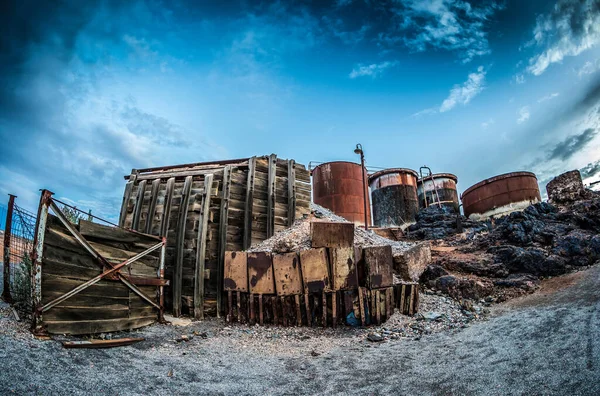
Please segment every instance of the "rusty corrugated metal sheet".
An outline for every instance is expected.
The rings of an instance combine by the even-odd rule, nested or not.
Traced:
[[[358,225],[364,225],[364,198],[366,190],[367,204],[367,216],[369,224],[371,223],[370,205],[368,191],[366,183],[363,186],[363,171],[365,183],[367,179],[366,170],[363,170],[360,164],[341,161],[322,163],[312,170],[313,198],[314,202],[332,211],[336,214]]]
[[[536,174],[529,172],[513,172],[493,177],[482,181],[465,190],[461,196],[462,201],[465,214],[468,217],[473,214],[481,215],[498,208],[508,205],[527,201],[532,202],[539,202],[541,198],[537,181]]]
[[[433,177],[433,182],[430,176],[427,176],[417,181],[417,193],[419,201],[419,208],[422,209],[426,207],[425,200],[427,197],[427,206],[437,203],[437,199],[434,195],[432,199],[432,194],[435,194],[434,185],[442,205],[451,207],[458,212],[459,206],[459,200],[457,188],[458,179],[456,175],[449,173],[437,173],[432,175]],[[426,198],[424,192],[424,188],[426,193]]]
[[[373,202],[373,212],[374,224],[379,227],[399,226],[405,223],[414,222],[416,214],[418,210],[418,202],[416,189],[418,173],[413,170],[405,168],[390,168],[372,174],[369,178]]]

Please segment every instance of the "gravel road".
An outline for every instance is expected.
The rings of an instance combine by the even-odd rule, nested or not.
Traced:
[[[587,270],[544,281],[541,289],[535,294],[495,306],[488,321],[474,323],[467,328],[383,343],[369,343],[357,329],[298,330],[298,335],[281,340],[275,331],[271,337],[260,331],[260,340],[235,337],[235,332],[216,320],[187,326],[152,326],[129,335],[146,337],[146,341],[132,346],[107,350],[65,350],[58,342],[34,340],[22,330],[3,331],[0,336],[0,357],[3,369],[0,373],[0,393],[33,394],[273,394],[353,394],[476,395],[539,394],[598,395],[600,391],[600,265]],[[195,331],[197,335],[188,342],[175,342],[177,336]],[[0,320],[0,326],[9,327],[7,318]]]

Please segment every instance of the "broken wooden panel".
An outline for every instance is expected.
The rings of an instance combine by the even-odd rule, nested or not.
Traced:
[[[354,223],[337,222],[315,221],[311,223],[311,239],[313,248],[320,248],[322,247],[331,248],[352,247],[354,242]]]
[[[347,247],[343,248],[329,248],[332,277],[332,289],[335,291],[342,290],[355,289],[358,287],[358,283],[355,260],[354,259],[354,247]]]
[[[390,245],[382,246],[364,247],[364,259],[366,279],[366,286],[372,289],[378,288],[389,287],[393,286],[393,264],[392,249]]]
[[[271,254],[266,252],[253,252],[247,254],[248,277],[249,281],[249,292],[255,294],[275,294],[275,288]]]
[[[314,293],[326,291],[330,291],[331,289],[328,258],[327,249],[323,248],[306,250],[300,252],[300,259],[305,293]]]
[[[232,252],[229,251],[225,252],[224,271],[224,291],[231,291],[248,292],[248,278],[247,257],[247,253],[243,252]]]
[[[296,252],[272,255],[276,289],[278,296],[285,296],[301,294],[303,290],[303,286],[302,277],[300,269],[300,260],[298,255]]]

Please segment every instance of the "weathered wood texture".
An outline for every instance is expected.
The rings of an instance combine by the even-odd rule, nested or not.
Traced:
[[[165,265],[165,278],[172,280],[178,263],[181,263],[181,313],[192,312],[197,319],[204,312],[215,313],[220,285],[224,280],[224,269],[225,251],[242,251],[251,245],[266,240],[270,232],[276,232],[290,226],[294,219],[310,213],[311,186],[309,173],[304,165],[272,156],[263,156],[233,161],[191,164],[154,169],[133,170],[127,179],[121,212],[120,225],[167,237],[167,255]],[[194,300],[200,299],[198,283],[196,279],[197,268],[205,268],[202,306],[194,310]],[[192,178],[185,218],[179,217],[182,201],[185,205],[184,183],[187,176]],[[173,307],[173,290],[166,288],[165,295],[167,307]],[[213,175],[210,187],[205,185],[208,175]],[[177,244],[177,235],[182,235],[182,245]],[[198,235],[201,229],[205,229],[205,239]]]
[[[392,248],[389,246],[382,246],[368,247],[364,248],[364,263],[366,278],[366,286],[371,289],[390,287],[393,285],[393,265]]]
[[[329,248],[343,248],[352,247],[354,243],[354,223],[333,222],[315,221],[311,223],[311,242],[313,248],[320,248],[324,247]]]
[[[50,334],[89,334],[133,329],[153,323],[158,320],[158,310],[145,301],[119,280],[102,280],[43,313],[42,324]],[[42,280],[41,289],[43,305],[57,298],[101,273],[104,269],[101,263],[92,257],[55,216],[49,215],[45,235],[42,262]],[[91,246],[111,264],[118,264],[161,242],[154,237],[80,220],[78,231],[88,241]],[[160,251],[155,251],[126,267],[121,272],[147,296],[159,303],[157,288],[159,281]]]

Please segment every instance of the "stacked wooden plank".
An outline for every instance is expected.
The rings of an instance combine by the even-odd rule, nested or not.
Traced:
[[[223,266],[226,251],[241,251],[253,244],[268,238],[275,232],[292,224],[295,219],[309,213],[311,189],[309,174],[305,167],[292,160],[279,159],[275,154],[269,156],[133,170],[127,178],[120,218],[120,226],[167,238],[166,278],[172,280],[171,288],[166,291],[168,306],[172,306],[175,317],[186,311],[198,319],[204,317],[204,312],[217,313],[225,308],[222,302],[223,280]]]
[[[42,314],[42,324],[47,333],[62,334],[88,334],[126,330],[141,327],[156,322],[159,317],[159,311],[116,278],[101,280],[46,311]],[[55,216],[49,214],[45,232],[41,271],[41,306],[47,304],[102,273],[105,269],[82,245]],[[93,249],[112,264],[117,264],[128,259],[160,242],[157,238],[120,229],[80,220],[77,229]],[[149,254],[132,263],[122,272],[130,283],[135,284],[139,290],[159,303],[158,286],[161,282],[159,271],[159,250]]]
[[[418,304],[418,284],[407,284],[402,289],[401,302],[395,295],[392,270],[392,252],[390,246],[383,246],[359,248],[354,246],[354,227],[353,223],[311,222],[311,249],[278,254],[267,252],[226,252],[224,263],[225,268],[224,287],[228,296],[228,320],[265,324],[334,326],[343,322],[358,324],[380,323],[388,319],[398,306],[403,313],[415,314]]]

